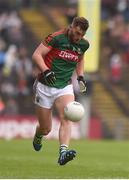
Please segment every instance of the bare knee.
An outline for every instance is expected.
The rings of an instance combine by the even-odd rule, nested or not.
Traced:
[[[71,121],[69,121],[69,120],[65,118],[64,114],[62,114],[58,117],[60,117],[61,125],[64,126],[71,126]]]

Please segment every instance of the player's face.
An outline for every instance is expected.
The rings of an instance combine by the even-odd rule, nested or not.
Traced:
[[[76,27],[72,26],[70,27],[69,36],[70,40],[74,43],[78,43],[83,37],[85,35],[85,31],[84,31],[78,26],[74,26]]]

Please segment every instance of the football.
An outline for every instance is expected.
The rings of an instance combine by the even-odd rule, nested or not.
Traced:
[[[76,101],[74,101],[69,103],[65,106],[64,110],[64,114],[66,118],[74,122],[80,121],[83,117],[84,115],[84,111],[85,113],[83,105]]]

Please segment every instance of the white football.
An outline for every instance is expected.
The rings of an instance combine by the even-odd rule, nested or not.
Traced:
[[[84,115],[84,111],[85,113],[84,108],[79,102],[75,101],[69,103],[65,106],[64,111],[64,113],[66,117],[67,118],[72,121],[75,122],[76,122],[82,119]]]

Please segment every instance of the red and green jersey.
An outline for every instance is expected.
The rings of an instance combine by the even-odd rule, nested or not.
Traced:
[[[53,87],[59,88],[63,88],[67,85],[68,85],[71,79],[72,74],[75,69],[77,64],[80,60],[80,56],[84,54],[85,51],[89,48],[89,44],[87,40],[84,39],[80,40],[80,42],[76,44],[71,42],[70,41],[67,34],[67,30],[65,29],[60,31],[59,31],[49,35],[45,39],[43,43],[46,46],[51,49],[48,54],[44,57],[45,64],[55,73],[56,77],[56,81],[54,86]]]

